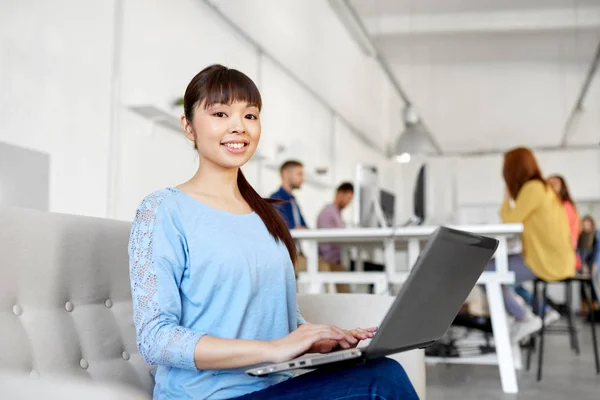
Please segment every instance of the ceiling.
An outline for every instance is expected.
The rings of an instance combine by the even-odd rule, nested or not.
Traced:
[[[445,153],[465,153],[503,150],[512,146],[551,147],[560,145],[565,134],[565,125],[578,96],[600,40],[600,0],[350,0],[367,30]],[[569,146],[596,145],[600,142],[600,76],[596,76],[589,90],[581,116],[566,137]]]
[[[355,9],[365,16],[377,16],[395,14],[446,14],[468,12],[484,12],[507,11],[534,10],[553,9],[591,6],[598,6],[598,0],[351,0]]]

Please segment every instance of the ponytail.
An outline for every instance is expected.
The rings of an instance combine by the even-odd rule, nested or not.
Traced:
[[[237,179],[238,187],[242,196],[254,212],[256,212],[262,220],[269,232],[275,240],[283,242],[286,246],[293,264],[296,265],[297,255],[297,251],[295,243],[287,226],[282,218],[272,204],[278,201],[261,197],[249,183],[239,168]]]

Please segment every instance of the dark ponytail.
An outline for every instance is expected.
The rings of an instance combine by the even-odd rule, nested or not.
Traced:
[[[219,65],[212,65],[204,69],[193,78],[187,87],[184,97],[184,112],[188,121],[192,121],[195,108],[202,103],[205,109],[216,103],[227,104],[239,101],[256,107],[260,110],[263,106],[259,90],[251,79],[239,71]],[[240,169],[238,173],[237,181],[238,187],[244,199],[255,213],[259,215],[269,232],[275,240],[280,241],[286,246],[293,264],[295,265],[297,257],[297,250],[289,229],[282,218],[272,204],[278,201],[262,198],[248,182]]]
[[[265,199],[257,193],[253,187],[249,183],[240,169],[238,173],[237,181],[238,187],[244,199],[249,205],[259,216],[262,220],[270,234],[277,240],[283,242],[287,248],[293,264],[295,265],[297,257],[297,252],[295,243],[287,226],[282,218],[273,206],[274,201],[271,199]]]

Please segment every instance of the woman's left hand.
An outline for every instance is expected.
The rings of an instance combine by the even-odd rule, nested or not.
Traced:
[[[509,201],[513,200],[509,190],[508,187],[505,186],[505,192],[504,199],[508,201]]]
[[[361,340],[366,340],[372,338],[376,332],[378,328],[376,327],[365,328],[367,329],[358,328],[351,330],[342,330],[349,334],[356,339],[355,343],[349,343],[345,340],[338,341],[332,340],[324,340],[317,342],[309,349],[308,353],[327,353],[339,349],[344,349],[355,348],[359,344]]]

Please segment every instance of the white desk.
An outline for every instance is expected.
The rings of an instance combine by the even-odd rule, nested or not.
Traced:
[[[301,240],[304,252],[307,258],[307,272],[299,274],[299,283],[308,286],[308,293],[320,293],[325,284],[346,283],[374,283],[376,293],[385,293],[389,284],[402,284],[409,272],[396,272],[396,243],[407,243],[408,265],[411,269],[420,254],[421,242],[429,237],[437,227],[433,226],[416,226],[418,227],[384,228],[323,229],[317,230],[292,230],[292,236],[297,240]],[[501,224],[499,225],[473,225],[453,226],[454,228],[493,237],[499,240],[499,245],[495,255],[497,270],[483,273],[478,282],[486,287],[497,355],[496,363],[499,367],[503,391],[507,393],[518,393],[515,362],[520,365],[520,353],[514,353],[511,345],[501,285],[515,283],[514,273],[508,271],[508,262],[507,239],[520,234],[524,227],[520,224]],[[370,272],[318,272],[318,242],[352,244],[383,243],[386,269],[384,273]],[[477,358],[464,359],[465,363],[478,363]],[[457,359],[450,362],[459,363],[463,360]],[[489,358],[482,363],[489,364]]]

